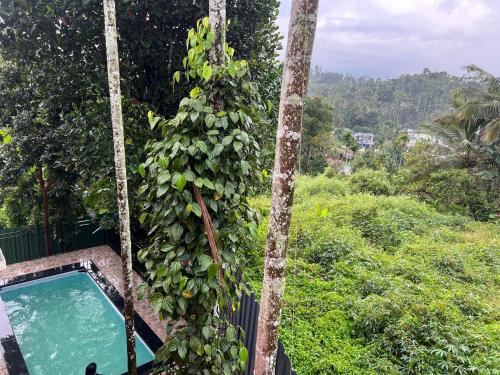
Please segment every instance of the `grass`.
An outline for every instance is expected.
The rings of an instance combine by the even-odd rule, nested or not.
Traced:
[[[443,214],[426,204],[404,196],[375,196],[367,194],[352,194],[343,181],[320,176],[315,178],[301,177],[298,182],[292,225],[285,295],[280,336],[298,374],[425,374],[429,373],[482,374],[500,374],[499,274],[500,234],[499,224],[475,222],[464,216]],[[260,292],[270,199],[267,195],[254,198],[253,203],[264,215],[255,243],[247,249],[246,276],[255,291]]]

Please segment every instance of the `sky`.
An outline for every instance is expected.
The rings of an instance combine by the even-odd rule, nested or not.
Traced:
[[[318,22],[312,64],[328,71],[380,78],[393,78],[405,73],[417,73],[426,68],[436,71],[445,71],[457,75],[464,75],[464,65],[475,64],[500,77],[500,0],[320,0]],[[278,22],[281,31],[286,37],[292,0],[282,0]]]

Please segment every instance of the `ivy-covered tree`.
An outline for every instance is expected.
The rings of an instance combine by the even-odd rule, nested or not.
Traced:
[[[185,81],[192,87],[188,97],[181,99],[177,113],[170,121],[150,113],[149,118],[151,126],[161,131],[161,140],[148,142],[147,159],[138,169],[145,180],[139,191],[144,211],[140,218],[148,232],[150,245],[139,253],[139,259],[146,265],[149,300],[160,317],[167,320],[169,339],[157,354],[157,359],[165,364],[172,360],[177,366],[170,371],[182,374],[229,374],[245,368],[249,353],[242,343],[237,327],[231,326],[225,312],[238,309],[238,299],[246,288],[238,277],[241,261],[241,250],[257,230],[258,218],[247,201],[261,179],[261,172],[259,164],[260,149],[257,138],[263,128],[267,126],[266,111],[256,85],[250,79],[248,61],[234,59],[235,50],[226,44],[222,63],[218,66],[209,62],[208,55],[215,37],[209,26],[209,18],[197,22],[196,29],[189,29],[187,42],[188,52],[183,62],[185,71],[173,74],[176,82]],[[203,219],[210,218],[218,250],[216,257],[211,250]],[[200,192],[206,211],[195,199],[195,190]],[[214,95],[220,99],[220,108],[214,109]]]

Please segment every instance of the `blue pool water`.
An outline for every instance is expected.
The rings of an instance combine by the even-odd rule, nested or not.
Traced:
[[[29,371],[31,375],[82,375],[89,362],[97,362],[98,373],[105,375],[119,375],[127,371],[125,330],[123,318],[87,273],[73,272],[66,274],[5,288],[0,294],[5,304],[6,310]],[[141,365],[154,359],[154,355],[136,335],[137,364]]]

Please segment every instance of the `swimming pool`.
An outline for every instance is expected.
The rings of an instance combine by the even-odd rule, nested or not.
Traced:
[[[30,375],[83,375],[86,366],[91,362],[97,362],[98,373],[105,375],[119,375],[126,373],[127,367],[125,330],[122,316],[114,304],[86,271],[79,270],[41,278],[26,282],[4,287],[0,290],[0,296]],[[155,357],[142,338],[136,335],[137,366],[149,364]]]

